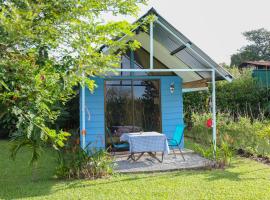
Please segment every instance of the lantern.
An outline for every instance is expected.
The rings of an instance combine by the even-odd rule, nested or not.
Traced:
[[[213,124],[213,122],[211,118],[209,118],[206,122],[206,126],[207,128],[211,128]]]
[[[172,95],[174,93],[175,87],[174,83],[175,82],[171,83],[170,87],[170,91]]]

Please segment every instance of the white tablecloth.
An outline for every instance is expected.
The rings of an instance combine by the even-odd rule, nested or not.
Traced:
[[[125,133],[120,137],[120,141],[125,141],[129,143],[130,147],[130,151],[131,153],[150,152],[164,152],[165,154],[169,154],[169,148],[166,136],[157,132],[137,132],[133,133]]]

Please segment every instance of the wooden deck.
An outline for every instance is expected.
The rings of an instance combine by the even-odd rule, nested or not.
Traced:
[[[177,170],[198,169],[207,168],[213,163],[209,160],[204,158],[190,150],[185,150],[183,151],[185,159],[185,162],[182,158],[179,151],[177,152],[176,150],[176,156],[172,153],[168,154],[170,155],[165,156],[163,162],[161,163],[146,154],[139,159],[139,160],[135,162],[130,160],[127,160],[129,153],[130,152],[121,152],[117,153],[114,157],[116,166],[116,172],[123,173],[132,173],[151,172],[155,172],[170,171]],[[157,154],[157,156],[161,158],[161,154]]]

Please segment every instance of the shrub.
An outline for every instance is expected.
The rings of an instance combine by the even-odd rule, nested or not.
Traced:
[[[58,178],[81,178],[92,179],[104,177],[109,175],[113,173],[114,165],[111,156],[105,150],[101,149],[90,149],[88,144],[85,151],[78,144],[70,145],[70,143],[63,148],[63,149],[59,151],[58,156],[58,165],[56,169],[56,174]]]
[[[270,155],[270,146],[267,140],[261,136],[260,136],[259,132],[265,128],[268,121],[252,120],[247,117],[239,117],[237,121],[234,121],[230,116],[230,114],[224,113],[219,113],[217,116],[217,144],[220,148],[224,142],[229,148],[237,150],[241,149],[250,153],[260,155]],[[205,124],[207,119],[211,118],[211,113],[192,113],[192,118],[193,126],[191,130],[186,132],[186,136],[191,137],[196,141],[206,146],[212,145],[212,129],[206,128]]]
[[[214,167],[220,168],[224,168],[225,166],[230,165],[231,160],[233,156],[233,151],[229,146],[227,143],[223,142],[222,143],[221,145],[216,147],[216,152],[214,155],[214,148],[212,144],[210,147],[202,146],[204,145],[195,144],[193,148],[194,148],[194,151],[198,153],[204,157],[211,160],[215,161],[215,163]]]
[[[265,141],[265,145],[270,146],[270,124],[267,124],[264,128],[258,131],[257,130],[257,135],[263,140]],[[267,153],[269,153],[268,151]]]
[[[237,120],[238,116],[247,116],[252,119],[262,119],[269,116],[270,110],[270,106],[269,101],[270,95],[269,88],[265,87],[261,87],[257,82],[252,76],[252,70],[240,70],[237,68],[229,68],[228,70],[232,73],[235,79],[232,83],[225,81],[219,81],[216,86],[216,99],[217,107],[220,112],[224,112],[228,113],[232,116],[234,120]],[[209,106],[209,102],[211,98],[211,89],[208,91],[204,91],[189,93],[184,93],[183,97],[185,110],[185,114],[188,115],[192,112],[208,112],[210,108]],[[211,87],[211,85],[208,86]]]

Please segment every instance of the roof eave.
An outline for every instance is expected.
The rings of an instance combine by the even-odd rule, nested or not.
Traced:
[[[225,80],[231,83],[234,78],[233,77],[227,70],[220,66],[205,53],[197,46],[193,43],[185,36],[175,28],[166,20],[152,7],[151,9],[150,9],[143,15],[137,20],[133,23],[133,24],[137,23],[141,21],[146,17],[153,14],[156,15],[160,22],[164,24],[164,26],[168,27],[168,29],[172,31],[180,38],[186,42],[186,44],[190,43],[192,45],[188,45],[188,48],[190,48],[198,54],[208,63],[207,65],[212,68],[217,72],[218,76],[216,76],[216,80]],[[103,45],[101,48],[101,52],[107,46]],[[136,29],[139,28],[138,26]],[[117,39],[121,39],[121,36],[120,38]]]

